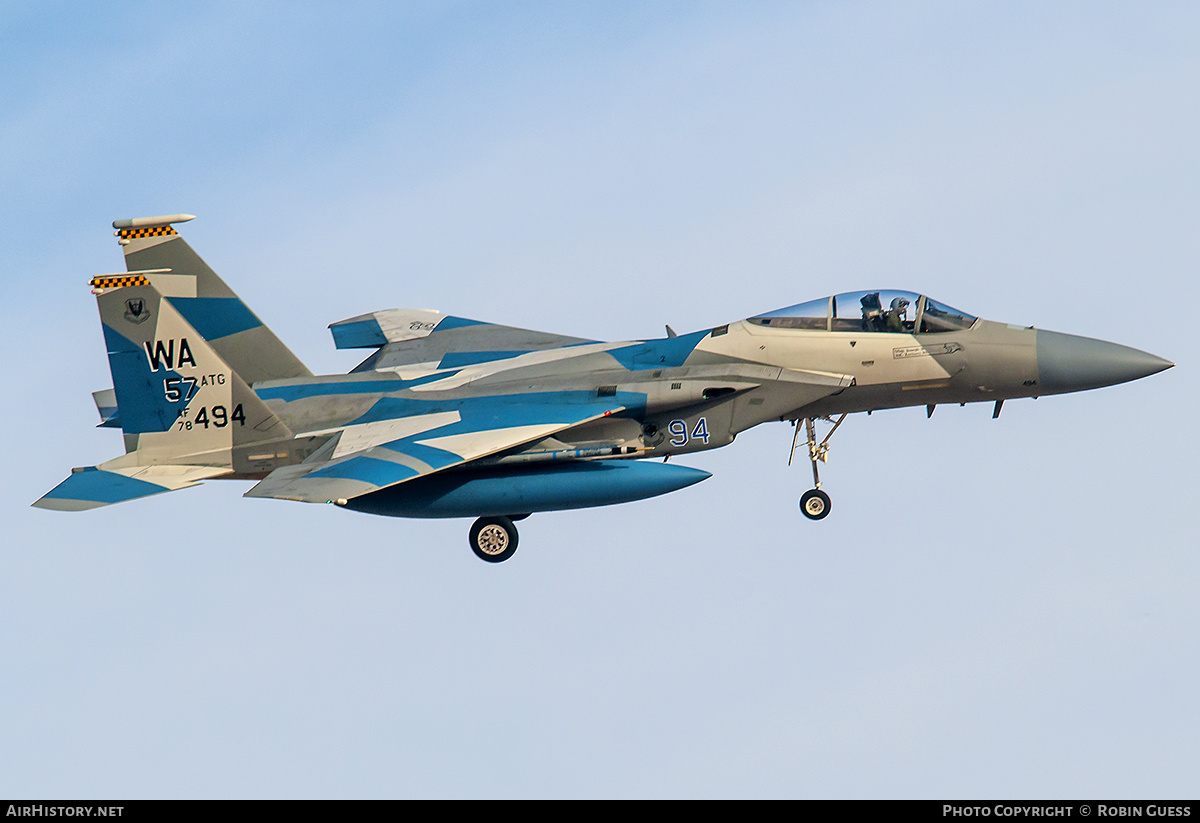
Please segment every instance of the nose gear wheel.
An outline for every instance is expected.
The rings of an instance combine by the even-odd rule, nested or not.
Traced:
[[[830,439],[848,415],[844,413],[835,419],[828,418],[803,418],[807,439],[809,457],[812,467],[814,488],[806,492],[800,499],[800,508],[806,517],[815,520],[823,519],[830,512],[831,504],[829,495],[822,491],[819,475],[818,462],[827,462]],[[817,442],[815,420],[820,419],[832,423],[832,427],[821,441]],[[800,419],[795,421],[795,429],[789,461],[791,466],[797,446],[800,429]]]
[[[801,497],[799,505],[802,512],[809,518],[815,520],[823,519],[829,513],[831,505],[829,496],[824,492],[818,489],[813,489],[808,491]]]

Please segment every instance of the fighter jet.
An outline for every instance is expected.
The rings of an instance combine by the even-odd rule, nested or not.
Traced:
[[[792,455],[803,431],[815,486],[800,498],[800,511],[814,521],[828,516],[832,506],[818,475],[832,436],[849,414],[911,406],[989,402],[997,417],[1005,400],[1087,390],[1135,380],[1172,367],[1171,362],[1136,349],[1095,339],[984,320],[924,295],[882,288],[837,294],[685,334],[614,343],[521,329],[424,310],[390,309],[352,317],[329,326],[338,349],[366,349],[370,355],[346,375],[314,376],[194,251],[173,227],[192,218],[189,214],[114,221],[127,271],[92,277],[114,386],[94,395],[104,426],[123,430],[125,454],[96,466],[79,468],[33,505],[47,509],[84,510],[188,487],[207,479],[257,480],[245,496],[320,503],[378,515],[426,518],[475,517],[469,544],[482,560],[500,563],[513,555],[519,539],[515,522],[533,513],[616,504],[681,490],[710,476],[708,472],[667,462],[669,457],[726,446],[745,429],[773,420],[793,423]]]

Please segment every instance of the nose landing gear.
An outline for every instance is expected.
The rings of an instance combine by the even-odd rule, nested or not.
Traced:
[[[809,518],[815,520],[821,519],[828,515],[831,505],[830,497],[823,491],[815,488],[804,493],[801,498],[799,504],[801,511]]]
[[[818,444],[816,439],[815,418],[803,418],[807,438],[808,450],[814,478],[814,488],[804,493],[800,500],[799,507],[806,517],[813,520],[820,520],[827,516],[831,508],[830,496],[822,491],[819,477],[818,462],[827,462],[829,440],[848,415],[842,414],[835,421],[828,418],[820,418],[832,423],[832,428]],[[800,427],[800,420],[796,420],[795,430],[789,462],[790,466],[797,446]]]

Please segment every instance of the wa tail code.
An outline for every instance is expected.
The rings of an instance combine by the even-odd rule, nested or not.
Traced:
[[[152,340],[145,343],[146,354],[152,371],[160,371],[164,365],[169,370],[186,365],[196,367],[196,361],[186,338],[181,338],[178,342],[178,351],[176,360],[176,342],[173,338],[166,341]]]

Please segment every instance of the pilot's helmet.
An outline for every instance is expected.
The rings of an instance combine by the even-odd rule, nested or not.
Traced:
[[[896,297],[891,301],[890,306],[891,310],[896,312],[901,315],[906,314],[910,301],[902,297]]]

